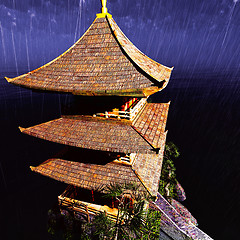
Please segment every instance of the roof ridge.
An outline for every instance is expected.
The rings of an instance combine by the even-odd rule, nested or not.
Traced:
[[[114,20],[114,19],[106,17],[107,20],[112,31],[118,42],[123,49],[124,51],[135,64],[143,71],[151,77],[159,82],[164,80],[168,82],[169,78],[170,78],[171,72],[172,71],[174,67],[171,67],[171,68],[157,62],[149,57],[136,47],[127,37],[121,30],[118,26]],[[134,57],[134,52],[132,55],[131,51],[134,50],[139,54],[146,58],[147,58],[148,61],[150,61],[159,67],[161,67],[165,69],[163,70],[168,70],[170,73],[169,77],[168,75],[168,80],[164,79],[163,79],[160,81],[157,78],[157,77],[153,75],[154,69],[151,73],[151,70],[147,71],[146,70],[143,66],[142,67],[143,63],[142,61],[138,61],[138,56]],[[128,49],[127,42],[134,48],[132,49]],[[166,87],[167,83],[166,85],[165,83],[162,89]],[[124,39],[120,40],[122,39],[120,38],[126,38]]]
[[[159,152],[159,148],[154,147],[150,142],[149,139],[148,139],[141,134],[132,124],[131,127],[146,141],[153,149],[152,150],[157,152],[158,150]]]
[[[146,168],[146,162],[145,162],[143,167],[141,161],[141,156],[140,159],[140,164],[139,166],[139,161],[136,161],[139,160],[139,155],[145,155],[147,158],[147,161],[152,160],[151,157],[153,157],[153,155],[147,154],[137,153],[135,156],[131,166],[133,170],[137,176],[143,184],[146,189],[151,193],[153,193],[150,195],[154,196],[154,192],[153,187],[149,182],[148,180],[148,176],[144,175],[144,170],[142,173],[141,171],[145,166]],[[157,153],[156,154],[157,159],[158,157],[158,161],[163,161],[163,157],[164,151],[163,152],[162,150]],[[164,132],[164,143],[163,145],[165,146],[167,132],[168,131]],[[145,179],[146,176],[146,183],[144,179]],[[162,168],[162,165],[159,167]],[[160,172],[159,174],[161,174],[161,169]],[[159,181],[160,179],[161,178],[157,179]],[[151,190],[150,192],[149,190],[150,188]],[[161,157],[162,159],[162,160],[160,159]],[[140,170],[140,172],[137,171]],[[158,182],[157,186],[159,184]],[[136,160],[137,157],[138,159]],[[148,167],[149,169],[149,166]]]
[[[148,188],[146,183],[145,183],[141,177],[137,172],[137,171],[133,169],[133,166],[131,166],[132,171],[134,172],[136,176],[139,180],[143,186],[152,197],[152,194],[149,188]]]

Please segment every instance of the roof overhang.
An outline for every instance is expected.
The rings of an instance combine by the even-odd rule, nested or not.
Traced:
[[[172,69],[158,63],[148,57],[135,47],[122,32],[115,22],[109,15],[104,13],[105,17],[97,17],[91,26],[77,42],[65,52],[50,62],[30,72],[11,79],[6,77],[7,81],[13,84],[28,88],[39,90],[72,93],[77,95],[98,96],[122,96],[145,97],[163,89],[168,84]]]

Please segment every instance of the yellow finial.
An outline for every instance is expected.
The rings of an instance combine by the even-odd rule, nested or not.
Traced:
[[[107,9],[106,6],[107,0],[102,0],[102,13],[107,13]]]
[[[111,18],[113,16],[107,12],[106,3],[107,5],[107,0],[101,0],[102,4],[102,13],[97,14],[98,19],[99,18],[102,18],[107,16]]]

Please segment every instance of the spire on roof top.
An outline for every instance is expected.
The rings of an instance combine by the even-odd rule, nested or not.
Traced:
[[[102,4],[102,13],[97,14],[98,19],[99,18],[102,18],[107,16],[111,18],[113,16],[107,12],[106,3],[107,5],[107,0],[101,0]]]
[[[106,6],[107,0],[101,0],[102,2],[102,13],[107,13],[107,9]]]

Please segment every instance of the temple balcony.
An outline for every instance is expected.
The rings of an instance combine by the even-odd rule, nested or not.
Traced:
[[[118,209],[113,206],[117,205],[107,199],[102,198],[103,193],[102,195],[98,192],[82,189],[69,185],[65,191],[60,195],[58,197],[58,202],[61,209],[65,209],[71,212],[76,216],[82,215],[86,217],[89,223],[94,217],[94,216],[101,212],[105,213],[111,220],[116,221],[118,212]],[[81,198],[82,200],[79,199]]]
[[[76,187],[70,184],[65,191],[58,197],[58,202],[61,210],[66,210],[73,213],[77,217],[82,216],[86,218],[89,223],[98,213],[105,213],[108,218],[113,221],[117,220],[118,211],[118,207],[119,201],[115,199],[116,200],[104,198],[104,194],[97,191],[92,191]],[[124,202],[128,202],[130,209],[133,205],[134,201],[129,193],[125,193],[124,196]],[[146,213],[149,205],[147,201],[144,207]]]
[[[117,108],[112,109],[112,111],[105,111],[105,113],[97,113],[92,116],[96,117],[112,118],[132,120],[138,115],[145,105],[147,101],[147,98],[143,98],[140,100],[137,98],[131,98],[131,99],[121,106],[120,111],[119,108]]]

